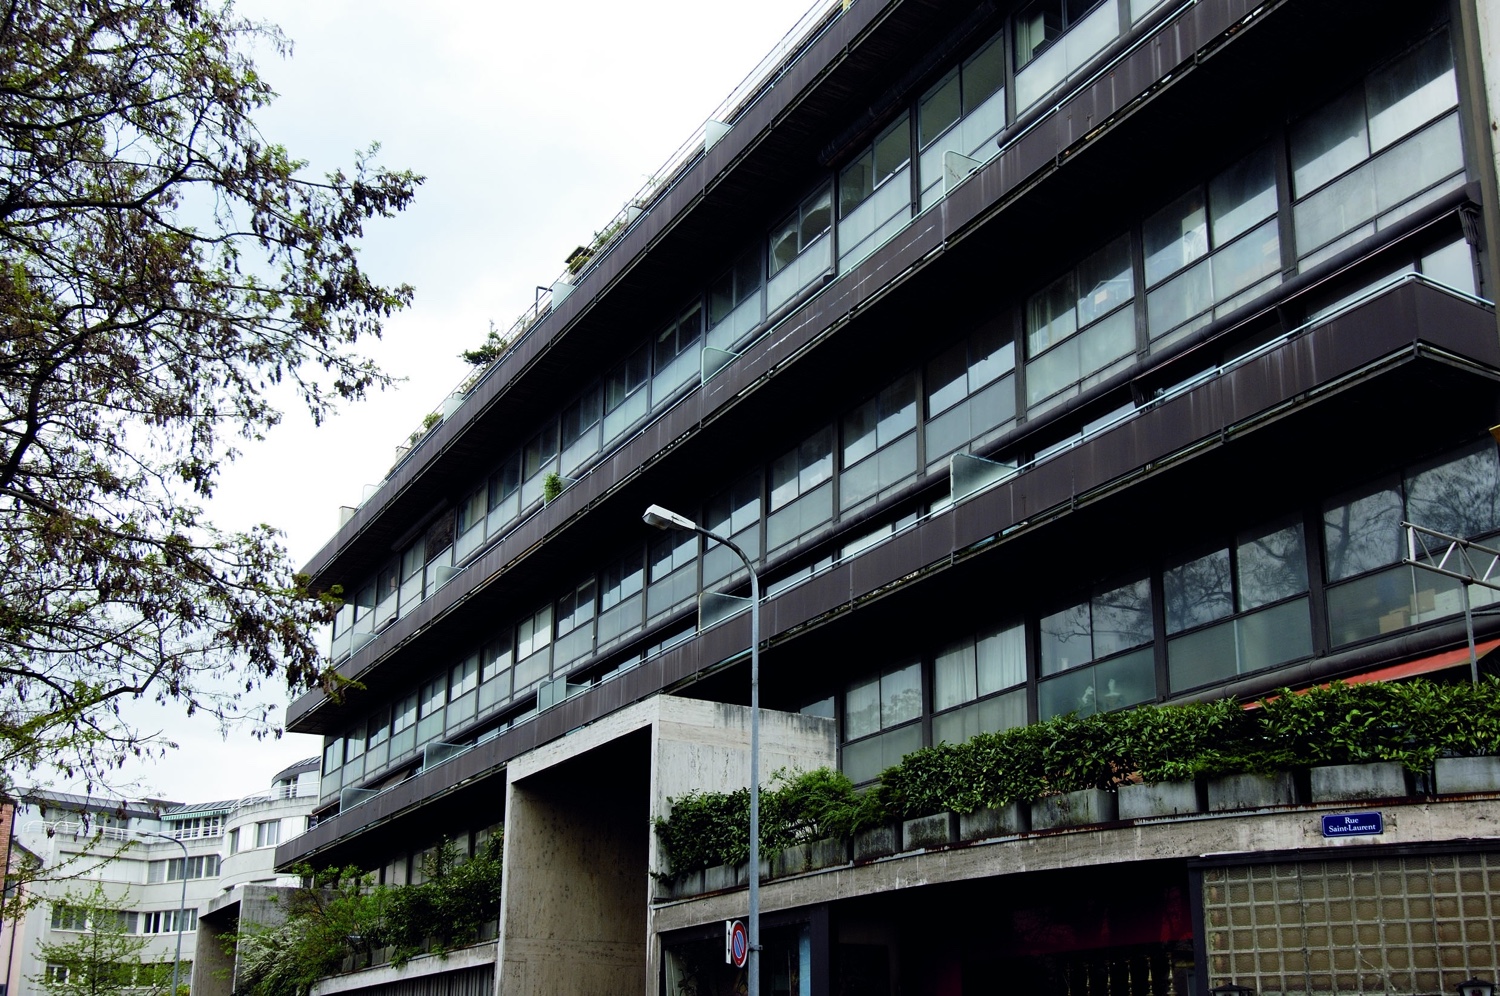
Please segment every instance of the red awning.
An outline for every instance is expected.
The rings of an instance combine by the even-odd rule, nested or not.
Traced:
[[[1465,646],[1458,649],[1447,651],[1424,658],[1379,668],[1341,679],[1346,684],[1359,684],[1372,682],[1396,680],[1439,671],[1469,662],[1469,649]],[[1476,643],[1475,649],[1476,658],[1483,658],[1486,654],[1500,646],[1500,639]],[[1250,709],[1258,706],[1259,700],[1245,703],[1243,708]],[[1325,682],[1315,687],[1328,687],[1330,683]],[[1293,694],[1301,694],[1309,689],[1300,689]],[[1275,696],[1268,696],[1266,700],[1274,700]]]

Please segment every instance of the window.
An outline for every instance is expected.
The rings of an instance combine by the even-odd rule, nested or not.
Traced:
[[[549,603],[521,620],[516,627],[517,639],[515,679],[515,690],[519,692],[550,674],[551,666],[550,648],[552,636],[552,607]]]
[[[923,211],[941,198],[948,187],[965,177],[970,169],[998,154],[999,148],[995,139],[1005,126],[1004,45],[998,34],[923,96],[918,105],[918,142],[921,152],[919,164],[921,188],[920,206]]]
[[[204,855],[150,862],[148,869],[148,883],[156,883],[217,877],[220,863],[219,855]]]
[[[1015,420],[1014,341],[998,327],[974,333],[927,364],[924,381],[926,391],[925,410],[926,458],[930,472],[955,452],[973,449],[994,438]]]
[[[1205,187],[1191,190],[1146,220],[1143,231],[1148,324],[1153,347],[1161,347],[1223,315],[1280,282],[1280,244],[1277,223],[1277,197],[1272,150],[1267,146],[1212,179]]]
[[[1447,32],[1433,36],[1293,127],[1290,144],[1297,253],[1304,269],[1331,256],[1405,216],[1463,182],[1463,158],[1457,114],[1457,84]]]
[[[657,334],[654,345],[654,374],[652,388],[653,406],[666,402],[675,391],[690,380],[700,375],[699,343],[702,329],[702,304],[694,303],[675,320]]]
[[[175,839],[190,839],[219,836],[223,833],[224,814],[215,814],[172,821],[168,823],[169,832]]]
[[[513,663],[513,635],[508,627],[502,638],[488,642],[481,648],[480,657],[481,662],[478,709],[482,713],[498,704],[509,700],[511,693],[511,670]]]
[[[479,676],[479,653],[472,653],[450,668],[449,675],[448,703],[445,716],[445,728],[453,730],[476,717],[477,691]]]
[[[642,347],[619,364],[606,376],[604,384],[604,410],[603,437],[606,442],[611,440],[643,418],[649,412],[649,372],[650,360],[646,348]]]
[[[1284,521],[1241,534],[1233,543],[1166,569],[1163,578],[1170,687],[1174,692],[1207,684],[1310,656],[1313,650],[1307,593],[1306,554],[1301,522]]]
[[[839,507],[844,513],[868,501],[877,500],[913,478],[917,470],[916,399],[915,374],[907,374],[842,419],[842,445]]]
[[[668,531],[652,537],[648,551],[647,618],[652,619],[679,608],[697,597],[698,587],[695,568],[699,542],[697,534],[679,531]]]
[[[1127,306],[1135,297],[1129,237],[1121,237],[1082,261],[1077,267],[1028,299],[1025,314],[1028,359],[1026,392],[1028,409],[1037,412],[1098,383],[1127,365],[1136,347],[1133,309]]]
[[[762,478],[758,472],[744,477],[706,502],[704,513],[704,526],[709,531],[729,539],[738,545],[753,562],[759,559],[759,530],[762,507]],[[744,573],[741,561],[734,553],[721,544],[705,541],[703,557],[703,586],[705,590],[711,589],[730,577],[742,577]]]
[[[596,586],[594,578],[590,577],[562,596],[558,601],[556,611],[556,639],[554,653],[555,664],[560,666],[580,658],[593,650],[593,622],[596,606]]]
[[[1149,581],[1143,578],[1041,618],[1038,629],[1041,682],[1038,688],[1040,719],[1047,719],[1073,711],[1085,715],[1136,704],[1155,697],[1152,607]]]
[[[1115,0],[1038,0],[1017,15],[1014,23],[1017,111],[1029,108],[1080,68],[1118,36],[1120,14]]]
[[[376,590],[377,601],[374,626],[378,629],[396,618],[399,598],[400,578],[398,562],[393,561],[381,569],[377,575]]]
[[[870,781],[906,754],[921,747],[920,719],[922,712],[921,667],[919,663],[912,663],[851,686],[844,695],[844,745],[842,751],[842,770],[855,782]]]
[[[573,475],[591,458],[598,452],[600,447],[599,428],[602,417],[602,393],[598,386],[594,386],[564,409],[560,421],[562,456],[561,463],[563,475]]]
[[[419,746],[438,738],[444,730],[444,708],[447,702],[447,674],[439,674],[437,677],[422,684],[419,690],[416,741]]]
[[[627,634],[635,632],[642,624],[642,609],[641,594],[644,589],[645,570],[641,550],[637,548],[604,568],[599,575],[599,596],[598,643],[602,647]]]
[[[878,134],[871,145],[839,173],[839,270],[844,270],[858,262],[900,230],[911,219],[910,158],[910,117],[904,114]]]
[[[832,485],[833,457],[833,432],[831,426],[818,431],[772,462],[770,470],[770,513],[767,520],[767,549],[773,552],[796,542],[833,519]]]
[[[367,770],[373,771],[384,765],[388,757],[390,730],[390,715],[388,707],[381,707],[369,716],[366,723],[366,759]]]
[[[960,743],[981,732],[995,732],[1027,724],[1027,706],[1024,685],[1027,673],[1024,625],[1015,623],[958,642],[946,648],[935,658],[932,738],[934,742]]]
[[[735,261],[731,268],[711,285],[708,296],[707,322],[708,332],[706,343],[713,348],[731,350],[740,345],[745,335],[758,325],[763,317],[760,290],[762,283],[762,255],[758,249],[751,249]]]
[[[813,193],[773,230],[770,239],[768,261],[767,311],[772,312],[829,270],[831,260],[826,236],[832,221],[832,192],[826,187]]]
[[[455,552],[455,561],[462,561],[482,544],[486,534],[485,527],[488,509],[488,486],[478,487],[462,500],[457,511],[457,536]]]
[[[415,745],[415,728],[417,717],[417,693],[411,693],[397,701],[392,708],[392,720],[390,744],[390,758],[395,759],[412,750]]]
[[[197,909],[143,912],[140,916],[142,934],[149,934],[177,933],[180,924],[182,932],[196,931],[197,917]]]
[[[259,848],[277,845],[280,841],[280,834],[281,824],[279,820],[272,820],[255,823],[255,847]]]
[[[550,421],[531,438],[522,450],[522,487],[520,501],[522,509],[528,507],[543,497],[546,474],[558,472],[559,437],[557,421]]]
[[[1461,612],[1462,598],[1459,582],[1414,567],[1400,566],[1404,543],[1400,523],[1404,520],[1450,535],[1481,540],[1500,529],[1500,460],[1491,441],[1487,441],[1412,467],[1337,497],[1325,505],[1323,524],[1329,629],[1333,645],[1346,644]],[[1469,595],[1476,604],[1487,604],[1491,599],[1487,589],[1473,588]]]
[[[402,552],[400,562],[400,614],[405,617],[423,598],[424,545],[418,540]]]
[[[520,471],[520,453],[516,452],[509,455],[497,470],[490,475],[487,484],[487,518],[486,531],[489,536],[496,536],[519,515]]]
[[[76,931],[81,932],[88,929],[88,911],[84,908],[71,906],[65,903],[59,902],[52,904],[51,915],[51,929],[65,931]]]

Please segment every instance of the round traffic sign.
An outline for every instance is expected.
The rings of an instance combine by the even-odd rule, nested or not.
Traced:
[[[732,925],[730,942],[732,962],[735,967],[744,968],[748,960],[749,944],[747,931],[744,922],[736,920]]]

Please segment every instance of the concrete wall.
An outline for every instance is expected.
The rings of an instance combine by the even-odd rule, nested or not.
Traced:
[[[657,696],[633,705],[514,760],[508,770],[504,882],[501,913],[497,991],[504,996],[539,996],[563,992],[585,996],[654,991],[658,951],[650,915],[651,872],[664,868],[650,829],[650,818],[667,813],[670,799],[693,789],[724,790],[748,785],[749,710],[742,707],[670,696]],[[831,721],[763,710],[762,717],[763,784],[777,768],[809,768],[834,763],[835,735]]]

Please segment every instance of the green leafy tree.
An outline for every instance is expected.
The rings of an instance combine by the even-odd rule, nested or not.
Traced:
[[[369,151],[352,168],[319,178],[256,128],[255,116],[274,96],[248,54],[259,43],[286,55],[289,43],[274,27],[253,24],[203,0],[11,0],[0,18],[0,446],[0,770],[12,781],[44,763],[96,780],[125,758],[163,745],[121,717],[120,704],[135,697],[179,703],[189,711],[268,722],[269,709],[246,694],[266,681],[302,690],[328,680],[312,633],[337,606],[308,594],[270,526],[232,535],[215,528],[202,509],[239,440],[259,438],[282,417],[278,399],[288,399],[321,420],[336,405],[388,380],[356,347],[412,298],[410,287],[378,285],[360,266],[356,248],[367,222],[404,210],[422,178],[374,167]]]
[[[43,943],[39,947],[40,960],[46,964],[43,973],[29,980],[48,996],[106,996],[126,992],[148,996],[168,993],[170,989],[170,962],[164,976],[160,965],[146,962],[141,957],[147,939],[131,932],[126,914],[112,907],[97,885],[92,892],[82,895],[72,894],[51,903],[53,928],[69,931],[70,939]]]

